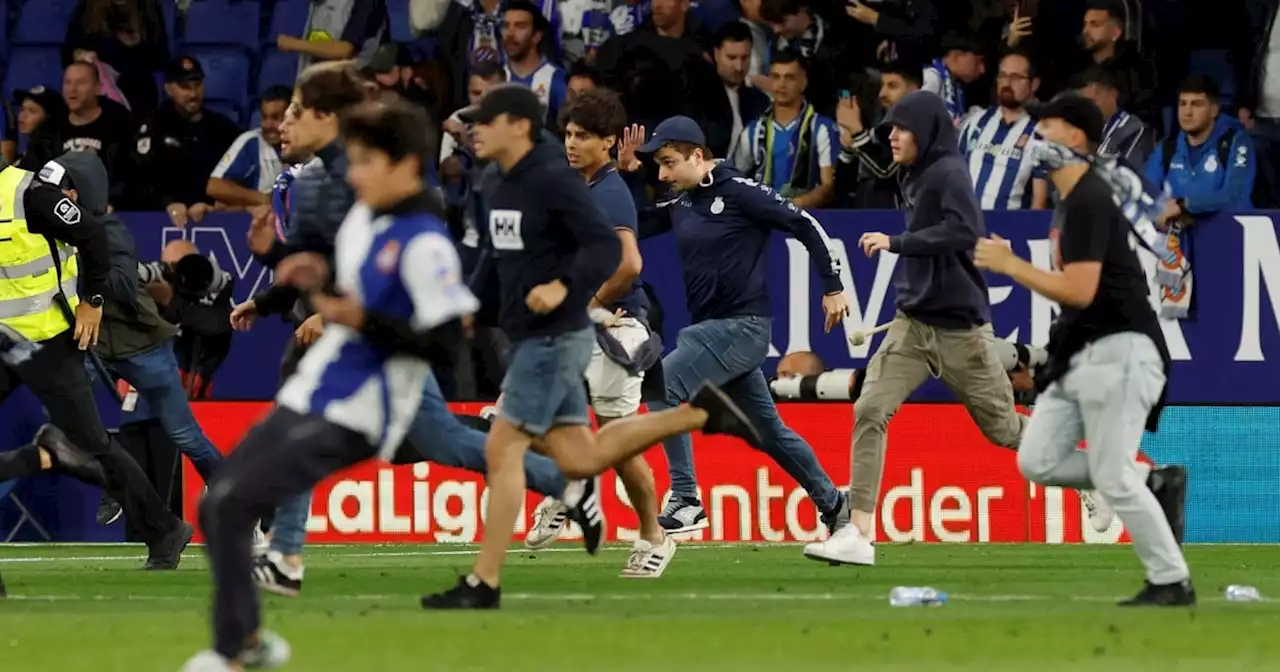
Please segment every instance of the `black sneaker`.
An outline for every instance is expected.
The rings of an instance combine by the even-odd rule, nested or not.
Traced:
[[[603,539],[605,520],[598,494],[599,486],[599,476],[579,481],[581,485],[581,493],[576,492],[572,484],[565,489],[564,500],[568,507],[567,514],[570,519],[579,525],[583,533],[584,543],[588,554],[596,554]]]
[[[48,453],[53,465],[52,470],[60,473],[64,473],[91,484],[100,486],[105,484],[105,473],[98,459],[74,445],[61,430],[51,424],[43,424],[35,435],[34,443]]]
[[[758,430],[741,409],[718,387],[710,383],[703,383],[690,401],[691,406],[708,412],[708,419],[701,430],[703,434],[721,434],[735,436],[742,439],[758,450],[763,449],[763,440]]]
[[[459,609],[497,609],[500,605],[501,588],[492,588],[473,575],[459,577],[457,584],[452,588],[444,592],[423,596],[420,602],[424,609],[440,610]]]
[[[184,521],[179,521],[179,525],[149,548],[149,556],[144,569],[150,571],[173,570],[177,568],[181,560],[182,553],[191,541],[194,534],[194,526]]]
[[[1183,544],[1185,531],[1185,504],[1187,485],[1187,474],[1184,467],[1174,465],[1172,466],[1161,466],[1153,469],[1146,483],[1159,502],[1178,544]]]
[[[659,515],[658,522],[667,534],[680,534],[700,530],[709,527],[709,521],[702,503],[698,499],[678,496],[673,495],[664,509]]]
[[[99,525],[106,526],[115,522],[123,515],[123,506],[116,501],[104,492],[96,513],[96,520]]]
[[[1181,582],[1172,584],[1156,585],[1148,581],[1144,583],[1144,587],[1135,597],[1118,602],[1118,606],[1150,606],[1173,607],[1196,606],[1196,594],[1191,580]]]
[[[302,586],[302,570],[295,572],[296,578],[288,573],[282,566],[267,555],[255,557],[252,573],[254,582],[260,589],[275,594],[287,597],[298,597]]]

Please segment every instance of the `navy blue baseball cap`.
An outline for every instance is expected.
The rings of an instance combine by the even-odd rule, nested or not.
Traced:
[[[687,116],[676,116],[667,119],[660,123],[655,129],[649,140],[636,151],[648,154],[656,152],[667,144],[678,142],[706,146],[705,134],[696,122]]]

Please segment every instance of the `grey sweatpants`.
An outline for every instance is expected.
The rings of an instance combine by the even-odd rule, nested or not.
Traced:
[[[1157,402],[1166,380],[1159,351],[1150,337],[1131,331],[1100,338],[1072,357],[1070,370],[1038,396],[1018,457],[1019,468],[1027,479],[1046,485],[1095,490],[1107,499],[1129,533],[1135,550],[1146,569],[1148,580],[1154,584],[1174,583],[1189,579],[1189,570],[1162,509],[1137,469],[1136,457],[1148,415]],[[1087,451],[1076,450],[1080,439],[1086,440]]]
[[[934,327],[898,313],[880,346],[866,368],[863,388],[855,404],[855,421],[853,436],[850,503],[853,510],[873,514],[879,496],[886,446],[886,430],[889,420],[909,395],[931,376],[938,376],[966,407],[969,413],[988,440],[997,445],[1017,449],[1027,418],[1015,411],[1012,385],[991,345],[994,335],[990,325],[965,329],[947,329]]]

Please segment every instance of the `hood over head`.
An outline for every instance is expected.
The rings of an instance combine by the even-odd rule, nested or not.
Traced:
[[[77,201],[80,206],[92,214],[102,215],[107,211],[109,196],[109,178],[104,164],[96,154],[78,151],[65,153],[46,164],[40,171],[39,176],[42,180],[62,187],[75,189],[78,195]]]
[[[890,110],[883,123],[881,132],[886,138],[890,129],[895,126],[903,128],[911,132],[917,144],[918,157],[912,169],[922,169],[943,156],[958,155],[958,136],[955,126],[941,97],[929,91],[916,91],[906,95]]]

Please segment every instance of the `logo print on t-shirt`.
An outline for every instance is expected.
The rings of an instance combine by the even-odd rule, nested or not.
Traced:
[[[490,211],[489,229],[493,247],[498,250],[515,251],[523,250],[524,246],[521,231],[523,212],[515,210],[494,209]]]

